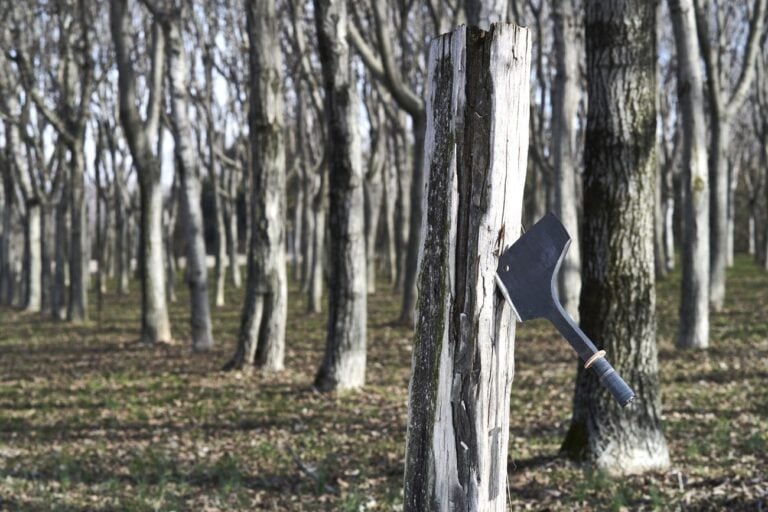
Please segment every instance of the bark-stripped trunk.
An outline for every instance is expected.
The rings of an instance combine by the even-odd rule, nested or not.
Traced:
[[[159,110],[161,106],[164,46],[165,42],[162,32],[155,23],[152,30],[150,99],[146,122],[141,119],[135,104],[137,95],[135,77],[129,55],[130,36],[126,33],[129,25],[128,5],[120,0],[112,0],[110,9],[111,29],[115,46],[118,71],[119,106],[120,118],[132,155],[138,178],[140,194],[140,232],[138,261],[142,292],[142,316],[141,341],[149,344],[172,341],[167,307],[162,224],[163,204],[159,155],[153,154],[151,140],[158,136]],[[133,247],[125,247],[128,254],[134,254]]]
[[[283,102],[281,89],[283,58],[280,49],[278,19],[274,0],[248,0],[246,4],[251,78],[250,87],[249,134],[251,150],[251,231],[249,235],[248,269],[245,301],[243,306],[237,351],[228,366],[238,368],[256,366],[267,371],[280,371],[284,368],[285,334],[287,307],[287,283],[285,253],[285,209],[286,165],[283,126]]]
[[[171,126],[175,142],[174,153],[179,174],[182,217],[185,228],[187,253],[185,275],[190,294],[191,312],[190,319],[193,350],[202,351],[210,349],[214,342],[212,333],[208,295],[206,256],[201,200],[202,189],[196,155],[193,148],[192,133],[187,111],[189,105],[188,92],[189,88],[186,55],[180,33],[181,14],[162,20],[162,25],[167,41],[166,51],[168,78],[171,96]]]
[[[510,392],[513,377],[515,318],[511,308],[496,289],[495,276],[499,255],[519,237],[528,148],[530,59],[531,39],[527,28],[495,23],[489,32],[463,26],[432,42],[428,62],[426,164],[428,178],[420,276],[420,291],[409,398],[409,410],[404,487],[404,511],[449,510],[506,510],[506,490]]]
[[[692,0],[669,0],[677,52],[678,72],[677,76],[679,104],[682,115],[683,145],[682,167],[686,192],[684,242],[682,246],[682,267],[683,273],[677,346],[683,348],[707,348],[709,335],[709,233],[709,198],[707,168],[706,126],[704,112],[703,80],[700,67],[700,53],[696,33],[695,14]]]
[[[562,449],[572,457],[591,460],[600,468],[612,474],[629,474],[665,468],[669,465],[668,449],[662,432],[657,360],[653,239],[653,207],[656,165],[656,98],[655,4],[641,0],[629,0],[607,3],[600,0],[588,0],[586,4],[586,45],[589,101],[585,150],[583,265],[581,304],[581,326],[587,335],[609,354],[616,370],[638,394],[632,407],[621,409],[592,372],[586,372],[579,363],[572,421]]]
[[[573,8],[573,0],[556,0],[553,11],[555,52],[557,72],[554,81],[552,99],[552,146],[555,177],[555,212],[571,236],[571,245],[560,268],[559,279],[559,299],[566,310],[578,322],[578,310],[581,287],[581,263],[579,237],[578,202],[576,182],[577,176],[577,167],[574,151],[576,140],[576,119],[579,103],[579,81],[577,38]]]
[[[325,93],[325,115],[329,169],[329,201],[330,271],[328,291],[328,322],[325,354],[315,380],[315,386],[323,391],[358,388],[364,384],[366,359],[366,328],[367,312],[363,177],[358,119],[359,100],[357,94],[347,41],[347,10],[345,0],[314,0],[315,17]]]

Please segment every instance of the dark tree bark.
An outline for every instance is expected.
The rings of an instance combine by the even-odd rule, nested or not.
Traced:
[[[622,410],[592,373],[579,366],[575,392],[572,422],[562,449],[573,458],[590,460],[611,474],[629,474],[669,467],[669,456],[662,430],[657,361],[653,240],[653,210],[656,164],[656,99],[655,4],[641,0],[627,0],[608,3],[598,0],[587,0],[586,5],[586,46],[589,102],[586,135],[584,190],[583,283],[580,308],[582,329],[611,357],[616,369],[637,393],[634,405]]]
[[[363,180],[360,143],[360,136],[357,129],[359,104],[347,41],[347,15],[346,2],[342,0],[314,0],[315,17],[325,93],[325,116],[329,170],[329,200],[330,270],[328,290],[329,300],[328,323],[325,354],[315,380],[316,387],[323,391],[358,388],[364,384],[366,360],[366,328],[367,312]]]

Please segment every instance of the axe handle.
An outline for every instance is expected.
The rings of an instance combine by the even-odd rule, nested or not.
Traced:
[[[556,306],[547,317],[575,350],[583,362],[589,361],[598,351],[595,345],[577,325],[560,304],[556,302]],[[635,395],[633,391],[619,375],[605,357],[599,356],[590,363],[589,369],[593,370],[603,384],[611,393],[620,406],[624,407],[634,399]]]

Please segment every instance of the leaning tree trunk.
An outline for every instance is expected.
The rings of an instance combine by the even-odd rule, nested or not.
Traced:
[[[574,458],[591,460],[600,468],[612,474],[627,474],[666,468],[669,464],[668,448],[662,432],[657,360],[653,240],[653,210],[656,164],[656,101],[655,3],[639,0],[627,0],[609,3],[598,0],[587,0],[586,5],[586,46],[589,102],[586,132],[584,191],[583,284],[580,309],[583,331],[611,355],[615,368],[637,392],[637,399],[632,407],[623,410],[605,390],[596,376],[579,365],[571,424],[562,449]]]
[[[251,77],[250,88],[249,133],[251,152],[250,226],[246,293],[241,319],[238,347],[229,367],[248,368],[254,365],[268,371],[280,371],[284,368],[285,336],[287,308],[287,283],[285,253],[285,208],[286,166],[283,133],[283,104],[281,88],[283,59],[279,41],[279,21],[274,0],[247,0],[246,5]]]
[[[163,27],[167,40],[167,66],[171,97],[171,125],[175,143],[174,151],[179,173],[182,214],[186,235],[187,256],[185,274],[190,293],[191,311],[190,320],[193,351],[202,351],[212,349],[213,341],[208,294],[206,255],[201,200],[201,185],[197,160],[193,150],[191,129],[187,111],[189,103],[188,96],[189,89],[186,56],[180,32],[180,15],[163,20]]]
[[[581,290],[581,264],[579,234],[577,184],[577,167],[574,149],[576,142],[576,119],[579,103],[579,78],[576,21],[573,11],[573,0],[556,0],[553,11],[555,51],[557,73],[554,80],[552,99],[552,130],[552,146],[555,176],[555,211],[571,236],[571,245],[560,268],[559,279],[559,299],[566,310],[578,322],[579,295]]]
[[[463,26],[435,40],[430,46],[427,90],[426,203],[419,285],[420,291],[409,394],[409,409],[404,486],[404,509],[408,511],[449,510],[506,510],[507,457],[515,325],[515,316],[494,283],[499,255],[519,237],[528,145],[530,59],[531,43],[529,30],[512,25],[494,23],[489,32]]]
[[[329,202],[330,272],[328,290],[328,324],[325,353],[315,380],[316,387],[323,391],[358,388],[364,384],[366,360],[366,328],[367,312],[363,177],[358,119],[358,100],[347,40],[347,13],[345,0],[315,0],[315,17],[325,93],[325,114],[329,171]]]
[[[692,0],[669,0],[677,52],[678,72],[677,76],[679,104],[682,115],[683,143],[683,155],[682,164],[686,193],[686,200],[684,205],[685,223],[682,262],[683,277],[681,290],[680,319],[677,336],[677,346],[683,348],[704,348],[708,347],[709,327],[709,233],[709,204],[706,126],[704,114],[703,80],[700,67],[700,54],[696,32],[696,21]]]

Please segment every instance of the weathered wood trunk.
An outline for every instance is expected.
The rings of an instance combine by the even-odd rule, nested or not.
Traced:
[[[587,373],[579,363],[572,421],[562,449],[573,458],[591,460],[599,468],[613,474],[629,474],[669,467],[669,454],[662,431],[657,361],[653,240],[653,207],[656,165],[656,99],[655,4],[641,0],[627,0],[609,3],[598,0],[587,0],[586,5],[586,43],[589,102],[586,135],[584,187],[584,218],[582,290],[580,308],[581,326],[585,333],[609,354],[616,370],[636,392],[637,398],[631,407],[622,410],[591,371]]]
[[[577,130],[576,119],[579,103],[579,90],[578,47],[576,29],[576,18],[573,12],[573,0],[556,0],[553,11],[556,69],[552,97],[552,147],[555,176],[555,212],[571,236],[571,245],[560,268],[559,279],[559,298],[566,311],[578,322],[578,309],[581,286],[581,262],[579,236],[577,181],[577,166],[574,150]]]
[[[280,49],[278,19],[274,0],[249,0],[246,4],[251,76],[250,89],[249,132],[252,158],[251,163],[251,226],[246,291],[241,320],[238,347],[229,367],[240,368],[256,366],[267,371],[280,371],[284,368],[285,334],[287,307],[287,283],[285,253],[285,222],[286,166],[283,133],[283,102],[281,89],[283,57]]]
[[[328,325],[324,358],[315,379],[315,386],[322,391],[358,388],[364,384],[366,360],[366,330],[367,312],[363,177],[358,119],[359,100],[352,71],[347,36],[347,15],[346,2],[342,0],[314,0],[315,17],[325,93],[325,116],[329,170],[329,262],[330,272],[328,290]]]
[[[700,67],[701,56],[697,39],[695,13],[692,0],[669,0],[677,52],[678,72],[678,99],[682,115],[683,145],[682,171],[686,189],[684,242],[682,246],[682,267],[683,275],[681,289],[680,318],[677,336],[677,346],[683,348],[707,348],[709,335],[709,249],[709,198],[707,168],[706,125],[704,114],[703,80]]]
[[[182,218],[185,227],[187,252],[185,276],[190,291],[191,312],[190,319],[193,350],[201,351],[209,350],[213,345],[207,277],[206,255],[201,200],[202,189],[199,168],[192,143],[192,133],[187,111],[189,104],[188,93],[189,89],[186,54],[181,37],[181,15],[164,18],[162,25],[167,41],[167,68],[171,97],[171,127],[175,142],[174,153],[179,174]]]
[[[404,494],[405,511],[450,510],[506,510],[506,492],[509,402],[513,372],[515,316],[496,288],[495,277],[499,254],[520,236],[522,200],[527,165],[531,39],[527,29],[505,24],[494,24],[488,32],[463,26],[433,41],[428,60],[426,155],[425,166],[427,174],[425,221],[422,227],[420,291],[410,387]]]

